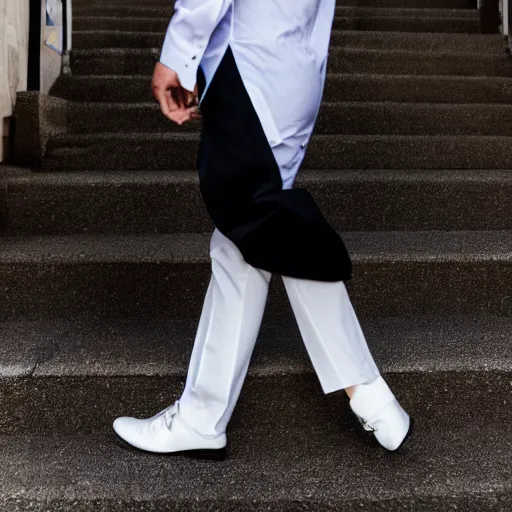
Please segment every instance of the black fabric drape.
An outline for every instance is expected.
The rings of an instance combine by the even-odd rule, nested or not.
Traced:
[[[351,261],[342,239],[327,222],[310,193],[299,188],[284,191],[279,168],[238,70],[232,51],[229,47],[200,105],[204,122],[199,151],[198,163],[201,193],[207,210],[217,228],[237,246],[248,263],[255,267],[285,276],[322,281],[345,281],[351,277],[352,269]],[[198,81],[201,96],[206,85],[201,72]]]

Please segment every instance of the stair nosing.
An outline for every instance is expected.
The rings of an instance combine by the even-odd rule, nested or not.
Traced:
[[[128,235],[94,234],[7,236],[1,236],[0,263],[18,264],[69,264],[124,263],[128,262],[147,263],[208,263],[210,233],[174,233],[170,234],[132,234]],[[388,261],[417,262],[456,262],[479,261],[512,263],[512,230],[478,231],[445,231],[434,230],[430,231],[353,231],[340,233],[347,243],[353,259],[359,263]],[[485,249],[478,248],[478,242],[485,242]]]

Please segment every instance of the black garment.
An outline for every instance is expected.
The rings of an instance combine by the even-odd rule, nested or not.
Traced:
[[[257,268],[285,276],[321,281],[345,281],[351,277],[352,267],[350,258],[342,240],[327,222],[309,192],[299,188],[283,191],[280,170],[238,70],[232,51],[229,47],[200,105],[204,124],[200,145],[198,163],[201,193],[207,210],[217,228],[238,247],[247,263]],[[200,97],[204,90],[204,77],[201,72],[198,80]]]

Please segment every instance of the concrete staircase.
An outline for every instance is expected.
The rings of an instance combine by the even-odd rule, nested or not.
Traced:
[[[359,429],[342,394],[322,396],[279,281],[275,280],[250,374],[230,429],[230,460],[214,465],[176,458],[147,455],[123,449],[111,433],[111,421],[120,414],[150,415],[167,405],[180,394],[209,272],[207,247],[212,227],[199,196],[194,168],[199,126],[175,127],[164,119],[150,98],[149,77],[172,9],[165,0],[74,0],[75,29],[71,73],[61,76],[49,99],[21,94],[18,106],[18,158],[40,164],[41,170],[1,169],[0,218],[3,233],[0,248],[0,511],[36,511],[223,511],[507,511],[512,509],[512,349],[512,64],[506,56],[502,36],[481,34],[479,17],[472,0],[338,0],[325,102],[299,183],[311,190],[331,222],[343,235],[356,263],[350,293],[378,363],[403,404],[416,417],[416,433],[402,454],[387,454]]]

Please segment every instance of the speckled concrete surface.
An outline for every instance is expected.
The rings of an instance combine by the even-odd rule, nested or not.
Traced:
[[[146,19],[168,17],[172,14],[174,1],[170,0],[166,3],[147,2],[143,4],[125,1],[121,4],[114,2],[107,5],[102,5],[101,13],[101,17],[138,18]],[[425,8],[420,11],[414,8],[407,11],[389,8],[382,8],[378,10],[380,16],[393,17],[408,17],[421,14],[425,17],[469,19],[474,19],[476,14],[473,9],[458,9],[456,13],[448,9],[437,8],[436,10]],[[363,6],[357,7],[338,4],[335,9],[335,17],[369,16],[374,13],[374,9],[370,10]],[[88,2],[80,4],[74,7],[74,15],[78,17],[94,15],[99,15],[98,11],[97,4]]]
[[[400,454],[385,453],[369,436],[364,434],[339,395],[322,398],[308,393],[300,403],[310,408],[296,408],[296,417],[278,427],[274,422],[282,413],[280,400],[270,395],[264,402],[265,412],[247,424],[234,422],[230,430],[229,458],[227,462],[216,464],[138,453],[120,446],[111,433],[100,434],[74,433],[69,435],[28,433],[0,437],[0,451],[3,467],[0,479],[0,509],[11,512],[24,510],[135,511],[149,510],[290,511],[302,510],[325,511],[343,510],[350,511],[412,510],[424,512],[458,510],[481,512],[510,510],[511,503],[511,460],[512,434],[508,424],[511,414],[493,400],[492,395],[484,395],[476,388],[473,397],[462,398],[459,404],[468,406],[472,400],[482,401],[481,415],[474,415],[468,407],[454,410],[450,401],[439,398],[434,407],[419,400],[413,403],[416,420],[415,434]]]
[[[497,77],[461,77],[437,76],[370,75],[330,74],[326,82],[325,99],[329,101],[336,101],[341,97],[348,101],[396,101],[466,103],[508,103],[512,95],[512,82],[509,78]],[[148,76],[108,76],[62,76],[54,88],[55,95],[86,101],[147,101],[151,99]]]
[[[362,135],[317,135],[312,137],[304,163],[304,168],[315,169],[495,169],[508,169],[512,167],[512,157],[509,150],[511,142],[510,137],[454,136]],[[132,134],[108,133],[104,134],[59,135],[50,140],[43,167],[49,170],[137,170],[141,169],[154,170],[189,169],[195,168],[197,158],[198,136],[194,134],[180,133],[140,133]]]
[[[2,318],[58,316],[88,312],[96,316],[151,314],[195,315],[201,305],[209,274],[208,243],[210,234],[172,234],[168,235],[96,236],[58,236],[3,239],[0,249],[0,274],[3,293],[0,297],[0,311]],[[511,231],[465,232],[349,232],[342,234],[355,263],[354,279],[349,283],[352,298],[363,314],[384,315],[416,314],[420,312],[445,314],[468,313],[510,315],[512,303],[510,294],[512,275]],[[288,308],[288,302],[280,287],[272,287],[272,306],[281,311]]]
[[[356,4],[346,5],[338,3],[335,9],[335,17],[369,17],[373,16],[395,18],[407,18],[416,17],[442,19],[473,19],[478,18],[478,13],[472,8],[467,9],[461,8],[454,11],[450,8],[433,8],[423,7],[419,9],[411,5],[408,9],[383,6],[360,6]],[[152,4],[138,5],[126,0],[121,6],[115,3],[102,6],[101,15],[105,17],[142,18],[166,17],[173,13],[172,2],[158,5]],[[79,17],[85,15],[98,14],[97,5],[93,4],[82,4],[75,7],[74,14]]]
[[[497,135],[512,136],[512,105],[495,104],[485,105],[460,105],[456,104],[377,102],[324,102],[321,107],[315,130],[317,134],[376,135]],[[176,125],[163,116],[156,102],[133,103],[110,103],[102,102],[90,103],[70,102],[66,105],[67,119],[66,127],[69,134],[97,133],[100,126],[102,132],[125,133],[150,132],[154,133],[167,132],[198,132],[201,126],[201,122],[193,122],[180,126]]]
[[[32,376],[36,378],[47,377],[101,377],[132,376],[153,377],[157,376],[184,377],[198,322],[199,310],[195,319],[178,319],[159,317],[145,317],[109,319],[78,318],[31,321],[25,319],[0,323],[0,347],[1,355],[0,378]],[[446,318],[430,316],[382,318],[361,317],[361,323],[376,360],[384,373],[427,373],[456,371],[465,372],[489,371],[512,372],[512,356],[508,347],[512,339],[512,319],[501,317],[479,317],[457,316]],[[280,314],[268,308],[264,319],[250,373],[251,377],[267,377],[288,374],[310,373],[312,369],[291,312]],[[25,364],[21,369],[19,363],[23,360]]]
[[[379,49],[359,49],[345,48],[341,49],[333,48],[330,52],[329,66],[332,73],[340,72],[360,74],[365,73],[411,75],[445,75],[478,76],[484,75],[512,77],[512,66],[506,54],[502,51],[491,54],[479,54],[469,59],[467,53],[454,54],[441,51],[420,53],[416,50],[390,50],[386,47]]]
[[[50,353],[51,349],[52,331],[49,325],[44,322],[35,322],[28,320],[16,322],[0,322],[0,379],[5,379],[18,378],[32,375],[37,365],[46,359]],[[9,380],[4,380],[4,385],[10,387]],[[1,415],[6,416],[6,410]]]
[[[0,233],[3,233],[7,231],[9,222],[8,218],[7,197],[7,173],[4,174],[4,166],[0,166]]]
[[[375,102],[324,102],[321,107],[315,130],[317,134],[378,135],[496,135],[512,136],[512,105],[495,104],[485,105],[460,105],[456,104]],[[131,103],[112,103],[100,102],[92,103],[70,102],[66,104],[66,119],[65,127],[68,133],[75,134],[97,133],[100,126],[103,132],[123,133],[198,132],[201,126],[200,122],[193,122],[180,126],[174,124],[162,115],[156,102]]]
[[[395,17],[387,16],[379,16],[377,12],[375,16],[367,16],[354,14],[352,17],[340,17],[335,20],[334,27],[340,30],[362,30],[416,32],[442,32],[465,33],[480,33],[480,21],[478,17],[475,17],[475,11],[471,11],[472,16],[464,16],[459,18],[455,12],[452,18],[447,17],[435,18],[435,13],[430,17],[423,17],[420,12],[416,15]]]
[[[439,52],[474,53],[491,53],[496,55],[504,51],[504,43],[502,37],[497,34],[480,34],[446,33],[400,32],[344,30],[345,31],[333,31],[331,41],[333,45],[348,48],[402,50],[417,50],[423,52]],[[355,5],[363,2],[355,0],[347,0]],[[381,0],[379,4],[384,4]]]
[[[13,235],[33,235],[86,233],[110,234],[192,232],[212,232],[212,224],[205,210],[200,196],[196,171],[162,172],[77,171],[73,173],[33,173],[21,170],[6,178],[4,205],[8,206],[4,222],[6,230]],[[311,192],[334,228],[347,231],[418,230],[484,230],[509,229],[512,217],[512,173],[505,171],[434,170],[430,171],[384,170],[366,170],[320,171],[302,170],[297,183]]]
[[[0,409],[0,434],[33,433],[109,432],[112,418],[122,414],[150,415],[172,401],[182,391],[197,321],[175,320],[159,318],[136,318],[98,321],[89,317],[81,319],[32,322],[25,320],[0,324]],[[479,415],[492,414],[495,406],[506,416],[512,399],[511,387],[512,361],[509,348],[511,339],[511,320],[503,318],[452,317],[448,319],[426,316],[410,318],[361,318],[361,322],[377,362],[400,398],[414,413],[450,404],[453,414],[463,414],[470,405],[479,402]],[[234,424],[250,428],[253,421],[263,421],[279,430],[285,425],[301,425],[306,429],[321,427],[324,422],[332,421],[333,408],[343,403],[343,396],[323,397],[293,319],[267,311]],[[274,392],[277,386],[280,390],[278,397]]]
[[[13,160],[19,165],[28,166],[35,166],[39,165],[45,153],[48,141],[54,134],[66,132],[66,102],[59,98],[40,94],[34,91],[22,92],[17,93],[15,114],[16,132]]]
[[[330,74],[327,78],[324,99],[328,101],[337,101],[341,98],[346,101],[372,101],[458,103],[468,104],[481,103],[512,103],[512,79],[501,77],[455,77],[449,76],[369,75]],[[77,76],[67,75],[59,78],[52,91],[56,96],[79,101],[130,102],[152,101],[148,76],[123,76],[119,75],[99,76]]]
[[[453,9],[476,9],[476,0],[378,0],[379,7],[387,7],[394,8],[398,7],[415,8],[430,8]],[[174,0],[111,0],[110,4],[116,5],[149,6],[166,6],[174,4]],[[375,5],[375,0],[336,0],[337,6],[355,6],[366,7]],[[103,0],[74,0],[77,6],[103,6]]]
[[[455,53],[443,50],[422,52],[409,49],[391,49],[385,46],[378,49],[359,48],[332,46],[329,56],[329,73],[348,73],[359,74],[364,73],[377,74],[420,75],[501,76],[508,77],[512,76],[512,65],[504,51],[478,53],[478,59],[466,52]],[[103,74],[136,75],[150,75],[160,51],[156,48],[120,48],[97,48],[77,49],[72,52],[72,64],[74,73],[78,75],[99,75]]]
[[[476,8],[476,0],[378,0],[378,6],[383,7],[398,8],[396,7],[409,8],[430,8],[453,9],[472,9]],[[376,0],[336,0],[336,5],[344,5],[366,7],[370,6],[375,6]],[[74,0],[80,2],[93,2],[98,0]],[[162,0],[143,0],[145,1],[162,2]],[[125,2],[127,0],[113,0]]]
[[[346,48],[402,50],[419,50],[423,52],[451,52],[472,54],[477,53],[490,53],[497,55],[505,52],[505,43],[502,37],[496,34],[433,33],[411,32],[362,31],[352,30],[334,30],[331,35],[331,45]],[[158,48],[162,46],[165,32],[101,30],[76,30],[73,34],[73,47],[77,49],[110,47],[115,48]]]
[[[480,33],[480,20],[476,10],[464,11],[460,10],[454,11],[447,9],[432,9],[422,8],[421,11],[411,9],[406,13],[401,13],[391,8],[382,8],[377,12],[368,11],[368,8],[338,7],[333,26],[335,30],[367,30],[386,31],[476,33]],[[76,30],[88,30],[92,29],[101,30],[148,31],[152,32],[166,30],[171,12],[170,7],[162,11],[162,17],[154,16],[144,17],[127,14],[121,17],[114,14],[104,16],[86,15],[74,16],[74,26]],[[157,12],[162,8],[156,7]],[[164,12],[170,14],[163,16]]]
[[[397,75],[363,75],[335,74],[330,76],[326,82],[325,99],[331,101],[341,97],[348,101],[395,101],[457,103],[471,104],[476,103],[509,103],[512,96],[512,82],[511,78],[481,76],[481,77],[427,76]]]

